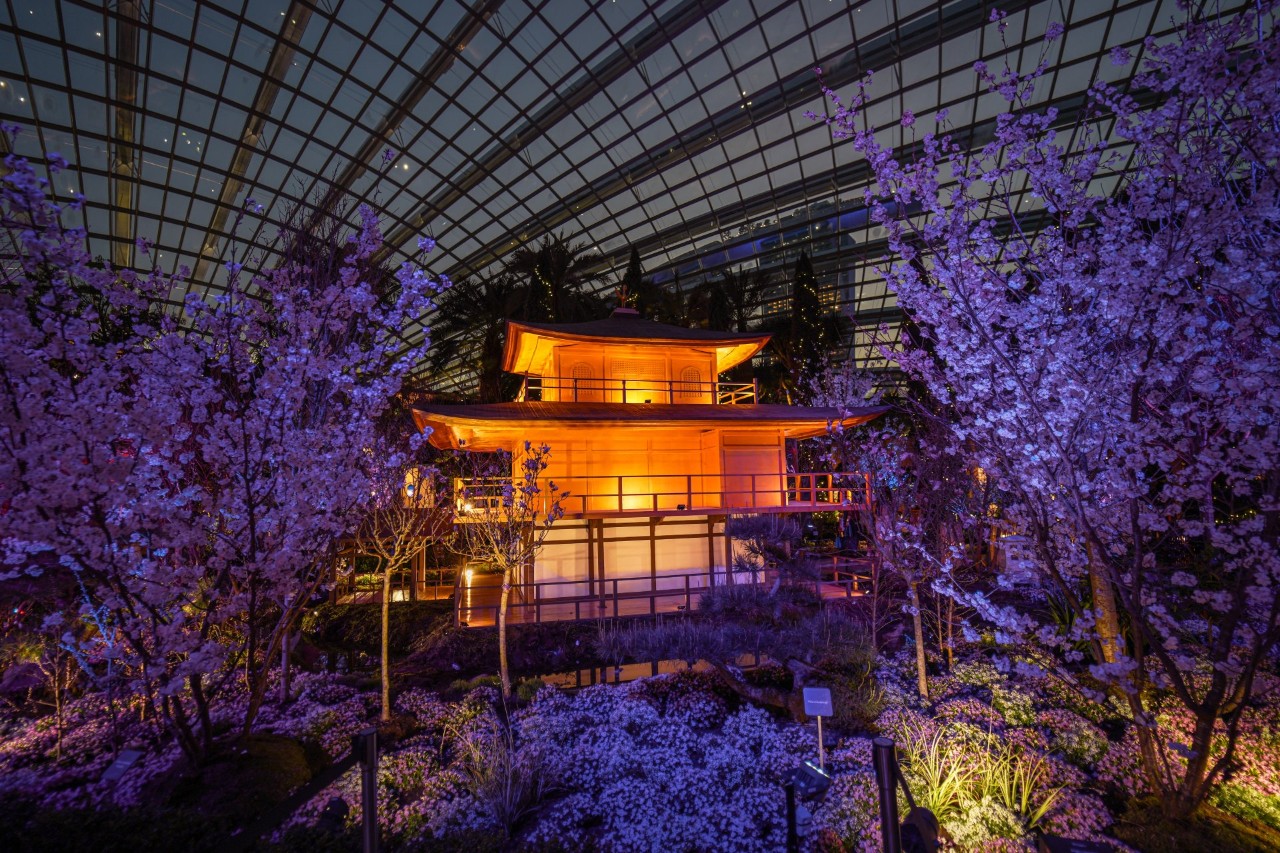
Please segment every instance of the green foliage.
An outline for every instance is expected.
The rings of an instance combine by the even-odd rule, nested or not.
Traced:
[[[621,666],[629,656],[630,650],[626,631],[615,622],[601,620],[597,626],[597,633],[592,642],[592,646],[595,653],[601,660],[616,666]]]
[[[496,628],[455,628],[446,620],[429,633],[424,633],[414,640],[412,657],[397,666],[398,677],[412,678],[417,685],[445,689],[456,679],[493,672],[498,655]],[[547,623],[509,626],[510,660],[513,671],[520,673],[550,673],[616,664],[617,660],[598,656],[596,643],[600,630],[595,622],[551,622]]]
[[[528,748],[518,749],[510,728],[502,728],[500,732],[483,735],[471,732],[464,734],[460,741],[465,787],[509,837],[537,808],[553,787],[549,764],[539,752]]]
[[[449,685],[448,692],[459,694],[465,694],[479,687],[486,687],[501,688],[501,681],[498,675],[480,675],[469,679],[457,679]]]
[[[756,668],[744,671],[743,675],[746,682],[752,686],[790,691],[794,686],[794,676],[788,669],[775,663],[767,662]]]
[[[795,625],[818,612],[821,601],[810,584],[784,584],[774,593],[756,584],[734,584],[713,587],[704,592],[699,600],[699,615],[755,625]]]
[[[1112,834],[1144,853],[1272,853],[1280,848],[1280,833],[1266,825],[1251,823],[1209,804],[1204,804],[1190,818],[1172,819],[1165,816],[1157,800],[1133,800],[1124,815],[1112,828]]]
[[[264,810],[284,800],[297,788],[309,781],[325,761],[321,753],[294,739],[276,735],[254,734],[231,743],[194,774],[177,782],[172,788],[171,805],[196,809],[207,814],[224,817],[240,826],[261,815]]]
[[[790,562],[791,556],[801,543],[802,532],[798,523],[791,516],[777,515],[746,515],[732,517],[728,523],[728,534],[744,547],[746,564],[738,570],[762,569],[780,567]]]
[[[995,743],[995,737],[981,756],[977,778],[983,801],[990,797],[1020,819],[1027,829],[1037,829],[1063,788],[1050,786],[1050,767],[1041,756],[1018,753],[1008,746]]]
[[[796,264],[793,275],[790,320],[791,324],[790,333],[794,368],[802,372],[815,370],[826,355],[829,347],[835,343],[826,316],[813,266],[806,252],[802,252]]]
[[[1058,798],[1062,787],[1052,785],[1050,766],[1042,756],[1020,752],[1019,748],[965,723],[953,723],[932,732],[910,728],[896,730],[903,756],[903,769],[918,804],[932,810],[951,833],[970,839],[960,847],[977,846],[991,837],[1019,838],[1040,826]]]
[[[660,620],[652,625],[637,625],[618,633],[619,650],[626,657],[635,661],[652,661],[677,660],[692,664],[701,659],[723,660],[735,657],[739,647],[745,643],[740,630],[734,625],[714,623],[687,616],[682,618]]]
[[[1087,771],[1093,770],[1107,750],[1108,742],[1098,735],[1097,731],[1089,721],[1078,715],[1062,712],[1056,716],[1055,723],[1048,731],[1050,748],[1064,757],[1068,761],[1077,767]]]
[[[868,641],[833,644],[815,666],[823,673],[822,683],[829,687],[832,693],[833,709],[832,724],[847,731],[869,731],[885,706],[884,694],[875,677],[876,657],[875,648]]]
[[[931,810],[941,823],[959,815],[975,780],[976,767],[969,757],[957,753],[945,740],[941,729],[931,735],[919,730],[900,731],[903,760],[903,770],[918,806]]]
[[[1015,688],[998,685],[992,688],[992,706],[1004,719],[1006,724],[1012,727],[1031,726],[1036,724],[1036,714],[1032,698]]]
[[[1025,828],[1019,816],[1002,803],[988,796],[979,801],[968,801],[955,817],[947,822],[946,828],[956,849],[965,850],[983,850],[996,838],[1020,839],[1026,835]]]
[[[381,642],[381,603],[337,604],[325,603],[311,610],[303,618],[302,629],[310,641],[322,648],[339,651],[356,650],[375,655],[380,654]],[[389,638],[390,650],[393,657],[406,655],[417,640],[452,620],[452,600],[392,602],[389,611]]]
[[[963,684],[975,687],[984,687],[991,688],[1004,683],[1005,677],[991,664],[985,660],[959,661],[953,668],[951,674],[953,678]]]
[[[690,698],[708,694],[716,696],[727,704],[735,704],[737,696],[725,686],[721,680],[709,671],[683,670],[660,679],[648,679],[643,682],[643,695],[652,701],[664,716],[672,706]]]
[[[700,595],[698,607],[700,614],[711,616],[725,616],[750,621],[768,621],[772,618],[775,602],[766,589],[756,584],[736,584],[710,587]]]
[[[1280,797],[1267,795],[1247,786],[1233,783],[1226,783],[1215,789],[1210,799],[1213,805],[1234,816],[1266,825],[1280,831]]]
[[[542,688],[546,686],[546,682],[541,677],[530,677],[519,680],[515,687],[515,695],[520,702],[530,702],[534,697]]]

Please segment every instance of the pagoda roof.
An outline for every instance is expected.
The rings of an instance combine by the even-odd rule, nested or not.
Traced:
[[[632,309],[615,309],[608,318],[582,322],[557,324],[508,321],[502,368],[508,372],[527,375],[544,358],[548,348],[561,343],[589,342],[639,345],[669,345],[692,346],[717,350],[717,372],[723,372],[751,357],[768,343],[771,334],[752,332],[727,332],[670,325],[645,319]]]
[[[726,405],[720,404],[659,404],[552,402],[517,402],[488,404],[435,405],[415,407],[413,414],[419,429],[432,428],[430,442],[438,448],[483,451],[505,449],[509,439],[535,425],[563,427],[682,427],[699,426],[709,428],[759,427],[783,429],[789,438],[807,438],[824,434],[831,424],[838,422],[847,427],[867,422],[887,411],[888,407],[866,407],[844,410],[833,407],[812,407],[777,404]]]

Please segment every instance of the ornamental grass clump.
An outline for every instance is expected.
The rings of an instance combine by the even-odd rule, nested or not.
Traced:
[[[990,747],[980,759],[977,774],[978,786],[984,798],[990,796],[1019,818],[1026,829],[1037,830],[1062,789],[1050,784],[1051,771],[1047,760],[1038,755],[1019,752],[1007,745],[1003,747],[992,740]]]
[[[961,813],[964,804],[976,780],[974,763],[971,757],[957,752],[947,740],[942,730],[907,729],[899,732],[903,770],[918,806],[929,809],[944,824]]]
[[[978,847],[991,838],[1019,839],[1040,828],[1055,805],[1062,788],[1051,784],[1052,772],[1048,758],[1024,751],[989,732],[980,736],[970,724],[954,723],[940,729],[926,726],[898,728],[897,734],[903,770],[917,805],[931,810],[963,850]]]
[[[465,732],[459,743],[465,788],[508,838],[538,807],[554,787],[550,764],[537,748],[518,748],[513,730],[507,726],[500,726],[497,730]]]

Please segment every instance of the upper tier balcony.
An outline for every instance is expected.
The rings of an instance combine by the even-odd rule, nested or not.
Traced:
[[[866,509],[870,504],[870,484],[867,474],[852,472],[806,472],[779,474],[751,474],[608,476],[597,475],[554,477],[556,492],[569,492],[559,503],[567,518],[589,518],[724,514],[764,514]],[[478,521],[501,511],[513,488],[512,479],[498,478],[459,478],[454,481],[455,511],[459,522]],[[550,484],[545,482],[536,503],[537,512],[546,513],[550,508]]]
[[[546,376],[525,378],[516,401],[658,404],[711,404],[730,405],[753,404],[759,400],[757,382],[703,382],[676,380],[642,379],[580,378]]]

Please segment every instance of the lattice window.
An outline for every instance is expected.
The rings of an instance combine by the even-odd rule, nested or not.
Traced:
[[[625,388],[624,402],[634,403],[651,402],[670,402],[668,384],[665,377],[665,368],[663,362],[650,359],[616,359],[610,364],[611,376],[610,391],[615,392]]]
[[[586,362],[578,362],[572,365],[570,372],[571,386],[569,394],[570,399],[580,401],[599,401],[600,383],[595,381],[595,372],[593,366]]]
[[[683,399],[697,399],[703,395],[701,370],[694,366],[687,366],[680,372],[680,382],[677,387],[679,397]]]

